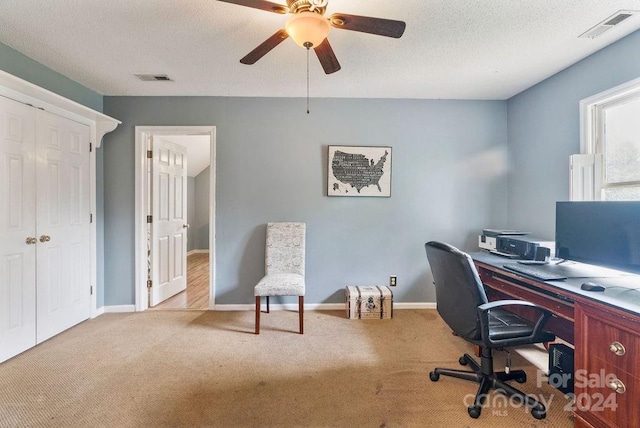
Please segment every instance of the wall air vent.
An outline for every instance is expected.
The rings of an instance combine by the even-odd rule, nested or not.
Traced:
[[[152,74],[135,74],[136,77],[143,81],[172,81],[172,79],[165,74],[160,74],[156,75]]]
[[[613,15],[607,18],[598,24],[579,36],[579,38],[587,38],[594,39],[598,37],[618,24],[636,14],[640,12],[636,10],[620,10]]]

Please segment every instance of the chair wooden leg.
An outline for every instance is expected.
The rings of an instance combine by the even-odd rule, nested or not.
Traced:
[[[266,312],[269,313],[270,313],[270,306],[269,308],[270,297],[268,296],[266,296]]]
[[[298,301],[299,299],[299,322],[300,334],[304,333],[303,325],[304,305],[304,296],[299,296]]]
[[[256,304],[255,313],[255,334],[259,334],[260,332],[260,326],[261,298],[260,296],[256,296],[255,299],[255,306]]]

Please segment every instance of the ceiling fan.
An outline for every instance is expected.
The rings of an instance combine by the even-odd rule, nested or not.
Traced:
[[[350,30],[389,37],[400,38],[403,34],[406,26],[405,22],[401,21],[339,13],[332,14],[329,18],[323,17],[329,0],[286,0],[287,6],[264,0],[218,0],[225,2],[253,8],[280,14],[290,13],[292,15],[286,23],[285,28],[278,31],[240,60],[244,64],[250,65],[255,63],[287,38],[291,37],[298,45],[307,49],[313,48],[326,74],[337,72],[341,67],[327,38],[329,32],[331,28]]]

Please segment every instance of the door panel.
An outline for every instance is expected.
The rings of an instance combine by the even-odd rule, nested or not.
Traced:
[[[55,313],[61,310],[64,290],[63,285],[61,268],[62,260],[61,249],[59,245],[49,244],[43,250],[42,246],[38,250],[38,264],[39,272],[46,272],[46,278],[42,279],[38,284],[39,299],[46,300],[49,313]],[[45,321],[41,318],[38,319],[39,324]]]
[[[162,139],[156,138],[153,143],[152,172],[152,212],[153,216],[152,231],[152,278],[151,307],[186,289],[186,245],[187,221],[186,217],[187,153],[187,148]]]
[[[37,339],[38,343],[90,317],[90,225],[89,220],[90,206],[89,169],[89,127],[39,110],[37,121],[37,161],[39,166],[37,170],[37,234],[38,238],[37,265],[38,284],[37,301]]]
[[[35,345],[36,317],[35,309],[36,291],[35,265],[36,261],[36,245],[27,243],[27,238],[35,238],[35,159],[33,155],[35,148],[35,127],[36,113],[35,109],[0,96],[0,340],[0,363]]]

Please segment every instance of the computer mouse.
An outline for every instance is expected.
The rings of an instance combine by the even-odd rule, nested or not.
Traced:
[[[586,282],[582,284],[580,288],[583,290],[590,291],[605,291],[605,287],[599,284],[592,282]]]

